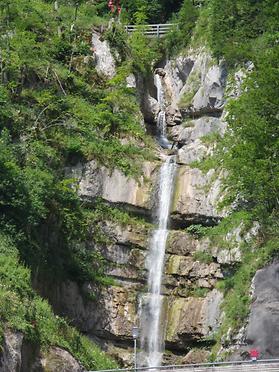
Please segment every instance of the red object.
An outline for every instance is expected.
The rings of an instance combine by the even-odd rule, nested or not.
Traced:
[[[113,0],[109,0],[108,5],[108,6],[113,13],[114,11],[114,1]]]
[[[259,351],[256,349],[251,349],[249,353],[251,358],[258,358],[259,356]]]
[[[119,15],[121,12],[120,0],[109,0],[108,2],[108,6],[112,13],[114,13],[114,12],[116,8]]]

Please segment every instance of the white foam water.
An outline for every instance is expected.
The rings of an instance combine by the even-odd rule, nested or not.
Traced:
[[[176,167],[175,156],[169,156],[161,167],[160,172],[159,181],[158,204],[156,216],[156,228],[153,232],[150,240],[149,251],[146,264],[148,271],[148,293],[142,301],[140,313],[141,313],[141,330],[142,364],[151,367],[156,367],[161,365],[162,357],[164,346],[164,326],[162,320],[162,315],[163,297],[161,294],[161,287],[164,265],[165,250],[168,234],[168,222],[170,211]]]
[[[157,89],[157,100],[160,108],[160,112],[158,113],[157,122],[157,139],[162,148],[170,148],[171,146],[167,138],[166,133],[166,122],[165,101],[165,96],[162,81],[162,77],[157,74],[155,74],[154,81],[154,83]]]

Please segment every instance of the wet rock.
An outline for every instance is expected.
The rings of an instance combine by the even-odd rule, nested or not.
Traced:
[[[139,247],[143,249],[147,248],[149,234],[150,232],[151,226],[142,225],[134,223],[133,225],[123,225],[115,223],[108,221],[103,221],[101,228],[103,233],[111,239],[115,243],[119,245],[123,245],[129,247]]]
[[[182,276],[188,277],[190,280],[205,279],[206,277],[206,281],[204,280],[199,282],[200,287],[210,287],[216,282],[212,280],[209,285],[209,280],[211,279],[224,278],[220,268],[220,265],[214,262],[210,263],[205,263],[197,261],[192,257],[188,257],[173,255],[169,255],[166,266],[166,273],[169,275],[175,275],[176,278]]]
[[[156,123],[156,120],[160,110],[160,107],[158,101],[149,94],[147,93],[144,98],[143,103],[142,109],[145,121],[146,121],[149,123]]]
[[[184,256],[192,254],[196,249],[197,244],[197,240],[193,238],[194,237],[190,235],[183,231],[170,231],[169,233],[167,245],[166,249],[167,253],[169,253],[177,255]]]
[[[122,348],[109,343],[107,347],[107,353],[115,359],[118,363],[120,367],[125,368],[129,368],[133,366],[134,360],[134,352],[132,348]]]
[[[165,77],[166,73],[166,71],[162,68],[156,68],[154,72],[155,76],[156,74],[162,77]]]
[[[181,124],[182,120],[182,116],[178,108],[177,108],[173,106],[168,106],[166,110],[166,122],[168,126],[175,126]]]
[[[109,339],[120,339],[125,340],[131,338],[131,330],[136,318],[136,294],[139,288],[131,289],[126,282],[126,287],[116,285],[107,287],[98,292],[92,287],[84,288],[83,293],[80,290],[74,283],[66,282],[59,291],[59,302],[63,304],[67,314],[80,329],[85,332]]]

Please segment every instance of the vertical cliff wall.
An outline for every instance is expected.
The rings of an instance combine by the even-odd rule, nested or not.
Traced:
[[[162,290],[166,350],[164,356],[164,363],[193,363],[206,361],[216,340],[216,336],[224,318],[222,310],[223,292],[219,288],[218,283],[233,272],[242,258],[241,243],[257,235],[258,229],[254,228],[248,235],[243,236],[241,223],[224,237],[225,244],[217,244],[215,240],[202,234],[203,229],[216,226],[230,213],[230,209],[220,210],[217,205],[223,197],[222,182],[223,173],[218,169],[208,169],[205,173],[195,165],[211,156],[218,135],[222,136],[226,129],[226,98],[234,99],[239,95],[243,71],[231,76],[230,87],[227,83],[228,75],[225,63],[216,61],[205,48],[188,51],[174,59],[161,64],[153,73],[160,76],[166,100],[165,112],[168,138],[173,145],[172,149],[166,150],[157,145],[156,160],[142,163],[142,176],[137,179],[125,176],[122,172],[116,169],[112,171],[94,161],[79,164],[66,170],[67,176],[74,176],[78,181],[80,198],[89,206],[101,199],[109,205],[131,213],[136,219],[129,223],[120,223],[102,220],[98,225],[108,240],[104,243],[94,244],[89,241],[85,243],[94,251],[101,253],[109,263],[106,272],[113,282],[99,290],[91,283],[85,283],[81,289],[75,282],[65,282],[51,294],[45,289],[41,289],[49,298],[58,312],[67,316],[84,332],[97,341],[125,367],[132,364],[132,326],[139,323],[138,313],[140,298],[146,290],[147,277],[146,266],[147,249],[152,227],[152,211],[157,195],[157,183],[163,154],[176,154],[177,172],[170,221],[171,230],[169,234],[166,250]],[[147,82],[133,75],[128,78],[127,84],[137,90],[142,106],[142,113],[148,126],[156,126],[160,109],[153,80]],[[257,318],[265,319],[266,312],[258,309],[258,300],[253,305],[248,330],[229,341],[231,345],[230,352],[238,348],[234,344],[241,342],[246,345],[243,350],[249,350],[248,342],[265,347],[268,342],[263,339],[255,341],[255,329],[252,325]],[[94,36],[98,69],[110,75],[115,74],[114,65],[107,66],[109,60],[101,56],[109,53],[108,45],[100,42]],[[257,292],[259,284],[258,273],[255,279]],[[259,291],[265,296],[263,287]]]

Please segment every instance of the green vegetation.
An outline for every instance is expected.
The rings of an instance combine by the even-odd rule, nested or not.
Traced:
[[[252,71],[248,72],[242,87],[242,93],[238,99],[230,101],[226,108],[228,112],[226,119],[228,126],[224,137],[213,134],[204,138],[205,143],[214,144],[215,150],[213,156],[190,165],[207,172],[210,168],[227,175],[223,180],[224,190],[226,196],[220,203],[220,208],[233,205],[235,211],[219,224],[205,232],[214,246],[229,249],[236,246],[232,234],[228,240],[227,235],[237,228],[241,230],[240,234],[243,238],[255,220],[260,224],[260,230],[256,239],[241,244],[242,262],[234,265],[233,269],[219,285],[225,295],[223,309],[225,313],[224,322],[216,338],[217,342],[214,352],[219,350],[221,339],[231,327],[236,332],[247,318],[251,299],[249,293],[251,281],[256,271],[278,256],[278,194],[279,190],[278,145],[278,107],[279,103],[277,78],[279,71],[278,65],[279,55],[278,37],[279,27],[278,19],[279,3],[268,0],[253,1],[249,0],[224,1],[218,0],[207,0],[198,11],[195,27],[188,31],[184,44],[180,44],[179,50],[186,47],[203,46],[210,49],[218,60],[224,59],[232,76],[236,70],[243,69],[253,62]],[[192,234],[202,238],[204,232],[193,226]],[[183,98],[187,105],[191,99],[192,92],[187,92]]]
[[[142,127],[138,101],[135,90],[126,87],[126,79],[132,70],[131,57],[125,58],[119,64],[116,76],[108,82],[95,71],[91,47],[91,28],[107,22],[96,15],[99,7],[90,1],[70,2],[60,0],[54,7],[54,2],[41,0],[19,0],[0,2],[0,120],[0,233],[15,243],[16,256],[1,256],[2,268],[14,267],[14,277],[10,277],[11,286],[1,294],[0,314],[6,326],[22,330],[32,340],[35,336],[42,345],[57,344],[70,350],[84,365],[96,368],[98,363],[89,363],[89,352],[91,359],[90,343],[79,336],[76,331],[65,326],[63,331],[63,320],[58,320],[52,315],[49,305],[31,291],[30,274],[49,282],[73,280],[82,285],[86,280],[101,285],[111,284],[104,272],[107,264],[103,257],[84,243],[89,239],[93,243],[106,241],[98,225],[104,218],[122,221],[129,218],[99,203],[95,208],[87,209],[77,195],[76,179],[65,179],[65,167],[93,159],[111,169],[118,168],[128,176],[139,177],[142,160],[151,158],[151,151],[145,148],[144,142],[151,143]],[[32,330],[33,315],[39,318],[44,311],[46,316],[41,325]],[[139,46],[136,56],[139,67],[147,64],[140,59],[144,56]],[[132,57],[137,46],[136,42],[130,49]],[[106,368],[107,364],[101,365],[101,357],[98,368]],[[21,279],[17,284],[15,279],[18,275]],[[23,292],[21,285],[28,291]]]
[[[266,48],[265,33],[273,34],[278,31],[278,19],[279,3],[272,0],[261,0],[257,1],[249,0],[239,0],[233,1],[227,0],[223,1],[219,0],[209,0],[209,6],[211,14],[210,23],[211,30],[210,35],[210,44],[217,57],[225,57],[226,61],[232,66],[237,63],[249,60],[254,60],[255,55],[260,55],[263,47]]]
[[[94,159],[112,169],[116,166],[127,175],[139,176],[141,160],[151,157],[150,152],[141,145],[147,138],[140,123],[139,105],[134,90],[126,87],[126,78],[131,70],[129,62],[120,65],[116,76],[108,82],[98,75],[92,65],[90,56],[91,20],[97,24],[101,21],[96,16],[97,9],[87,0],[75,8],[66,2],[60,2],[57,10],[47,1],[19,0],[1,5],[1,32],[4,36],[0,40],[1,61],[0,66],[0,172],[1,212],[0,229],[12,235],[17,242],[21,258],[29,265],[37,270],[55,268],[54,273],[79,280],[93,279],[93,272],[97,272],[95,278],[102,276],[100,258],[85,250],[82,256],[77,246],[86,238],[87,228],[94,216],[84,209],[76,193],[75,180],[64,178],[64,166],[78,162]],[[90,276],[82,263],[83,259],[93,265]],[[141,56],[138,52],[136,60],[141,64]],[[130,140],[122,144],[125,137]]]
[[[171,55],[178,53],[190,43],[191,37],[193,33],[198,16],[199,12],[197,7],[192,0],[184,0],[181,8],[178,14],[172,20],[175,25],[172,31],[167,35],[166,44],[167,53]]]
[[[209,252],[203,251],[195,251],[193,255],[193,259],[202,263],[209,264],[213,262],[213,258],[211,254]]]
[[[137,17],[138,13],[144,12],[146,15],[146,22],[158,24],[159,23],[165,23],[171,16],[171,14],[178,11],[183,1],[183,0],[125,0],[121,0],[122,11],[121,16],[121,20],[124,24],[127,23],[131,23],[133,24],[137,22]],[[96,7],[100,15],[104,15],[108,13],[107,0],[100,0]]]
[[[197,287],[195,287],[189,291],[189,297],[205,298],[209,292],[210,290],[207,288]]]
[[[243,83],[241,96],[227,105],[228,130],[222,139],[213,134],[203,139],[208,143],[218,142],[214,155],[199,165],[205,171],[212,168],[228,171],[223,183],[226,196],[219,207],[234,205],[234,212],[213,229],[198,225],[190,226],[186,231],[198,239],[208,235],[214,244],[230,248],[226,240],[227,233],[241,225],[243,234],[251,227],[252,221],[259,221],[261,228],[258,240],[242,246],[243,262],[235,265],[234,271],[219,284],[225,295],[224,309],[226,316],[219,338],[232,326],[236,330],[247,317],[250,301],[248,294],[251,279],[257,270],[278,254],[278,190],[279,186],[278,137],[278,86],[279,34],[278,23],[279,3],[272,0],[238,0],[172,1],[123,0],[122,22],[139,24],[164,22],[170,18],[176,25],[163,42],[147,40],[140,31],[128,38],[121,26],[116,23],[102,35],[110,42],[117,61],[117,75],[109,81],[95,71],[92,54],[91,37],[92,27],[108,24],[107,0],[98,1],[82,0],[78,1],[22,0],[0,2],[0,276],[0,303],[1,333],[7,327],[22,331],[28,339],[46,349],[50,344],[66,348],[88,368],[108,368],[114,366],[85,338],[81,336],[62,319],[53,315],[50,306],[31,289],[31,277],[36,273],[40,278],[61,281],[69,279],[81,284],[88,280],[104,286],[111,283],[104,273],[107,263],[101,255],[86,246],[85,241],[107,243],[107,237],[103,235],[100,225],[104,219],[123,224],[137,224],[142,222],[117,209],[98,201],[89,209],[78,199],[76,180],[65,178],[65,167],[93,159],[110,169],[118,168],[127,176],[139,177],[143,160],[152,158],[152,142],[142,127],[138,98],[134,89],[127,88],[126,79],[132,73],[139,74],[147,79],[154,64],[165,55],[173,55],[190,46],[196,45],[209,47],[218,61],[224,58],[232,73],[252,60],[254,66]],[[192,89],[183,96],[180,103],[182,107],[189,105],[198,87],[199,76],[192,74]],[[212,258],[207,252],[195,252],[195,259],[208,264]],[[195,288],[193,295],[206,296],[206,290]]]
[[[27,340],[42,351],[46,351],[50,345],[62,347],[67,350],[82,363],[83,366],[87,369],[116,368],[116,363],[111,360],[86,338],[77,332],[74,328],[70,327],[64,319],[54,315],[48,303],[35,294],[31,286],[31,271],[19,263],[18,252],[10,238],[2,234],[0,236],[0,280],[1,284],[0,291],[0,316],[1,320],[0,331],[1,338],[6,327],[23,332]]]
[[[194,224],[196,225],[191,225],[186,229],[187,233],[189,233],[195,237],[196,239],[201,238],[205,236],[208,232],[210,228],[208,227],[203,226],[200,224]]]

